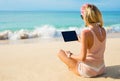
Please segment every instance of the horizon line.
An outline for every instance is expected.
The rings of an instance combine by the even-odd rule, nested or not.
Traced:
[[[22,11],[27,11],[25,12],[29,11],[28,12],[32,11],[36,11],[37,13],[37,11],[42,12],[81,12],[78,10],[0,10],[1,11],[19,11],[17,12]],[[108,11],[120,11],[120,10],[101,10],[101,12]]]

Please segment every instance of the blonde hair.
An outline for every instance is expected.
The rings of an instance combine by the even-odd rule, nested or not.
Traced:
[[[90,4],[87,4],[86,7],[84,5],[84,14],[81,14],[85,17],[84,18],[85,23],[87,26],[92,23],[96,23],[99,24],[100,27],[103,27],[103,22],[102,15],[98,8],[94,5]]]

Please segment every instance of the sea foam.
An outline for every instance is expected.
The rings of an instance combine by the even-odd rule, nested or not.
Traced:
[[[0,32],[0,40],[18,40],[23,39],[38,38],[44,39],[49,38],[55,38],[63,36],[61,35],[61,31],[65,31],[74,30],[77,32],[78,35],[80,32],[83,28],[84,27],[75,27],[71,26],[65,29],[66,28],[62,29],[58,29],[55,27],[51,25],[44,25],[42,26],[35,27],[35,29],[31,30],[19,29],[21,30],[15,31],[7,30]],[[120,32],[120,24],[116,24],[118,25],[113,25],[109,27],[105,27],[105,28],[108,34],[109,33],[116,32]],[[63,28],[62,26],[61,28]]]

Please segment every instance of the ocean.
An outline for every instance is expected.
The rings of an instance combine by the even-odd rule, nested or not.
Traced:
[[[80,30],[85,27],[84,23],[80,16],[80,12],[78,11],[0,11],[0,39],[5,39],[14,40],[30,38],[52,38],[61,37],[61,31],[68,30],[74,30],[78,33],[80,33]],[[104,26],[108,33],[115,32],[120,32],[120,11],[103,11],[102,14],[103,14]],[[6,36],[1,36],[4,35]]]

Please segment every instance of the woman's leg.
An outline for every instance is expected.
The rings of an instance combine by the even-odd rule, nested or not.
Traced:
[[[58,56],[68,67],[68,68],[76,74],[79,75],[78,70],[78,62],[75,60],[67,57],[66,53],[64,52],[66,51],[60,50],[58,54]]]

